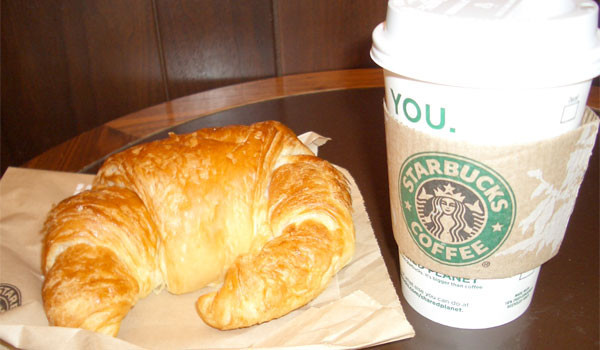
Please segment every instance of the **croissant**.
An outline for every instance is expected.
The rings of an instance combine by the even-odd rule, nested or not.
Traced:
[[[210,285],[218,287],[216,291],[200,296],[195,307],[206,324],[222,330],[252,326],[280,317],[306,304],[324,290],[333,276],[349,262],[354,251],[354,231],[348,182],[340,172],[328,162],[317,157],[283,124],[271,120],[250,125],[203,129],[184,135],[169,134],[169,138],[136,146],[109,157],[94,178],[92,189],[65,199],[50,210],[43,229],[42,269],[45,277],[41,292],[47,317],[51,325],[83,328],[114,336],[118,333],[121,322],[133,305],[154,290],[166,289],[173,294],[189,293]]]

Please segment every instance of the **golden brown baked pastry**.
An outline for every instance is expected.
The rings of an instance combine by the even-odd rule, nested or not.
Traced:
[[[51,210],[46,220],[43,230],[46,234],[43,243],[42,270],[45,276],[42,292],[46,314],[52,325],[83,328],[114,335],[118,332],[120,322],[135,302],[162,284],[162,276],[158,267],[157,250],[159,243],[157,232],[148,212],[135,193],[126,189],[112,187],[87,191],[64,200]]]
[[[46,276],[43,288],[44,305],[50,324],[85,328],[116,336],[120,322],[134,303],[154,289],[164,287],[175,295],[197,290],[212,283],[222,285],[218,291],[201,296],[197,303],[197,311],[207,324],[220,329],[247,327],[279,317],[307,303],[322,291],[335,273],[348,263],[354,250],[354,233],[348,184],[342,174],[327,162],[315,156],[282,124],[270,121],[251,125],[204,129],[185,135],[171,135],[167,139],[136,146],[107,159],[95,178],[93,190],[68,198],[51,210],[44,227],[43,270]]]

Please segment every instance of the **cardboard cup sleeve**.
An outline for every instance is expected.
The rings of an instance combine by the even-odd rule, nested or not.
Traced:
[[[555,137],[535,142],[499,146],[478,144],[441,138],[414,129],[400,122],[388,113],[384,105],[390,196],[394,234],[400,252],[416,263],[438,272],[453,276],[472,278],[504,278],[528,271],[543,264],[557,254],[561,245],[598,132],[599,118],[590,108],[586,110],[580,127]],[[492,121],[491,126],[486,132],[494,132]]]

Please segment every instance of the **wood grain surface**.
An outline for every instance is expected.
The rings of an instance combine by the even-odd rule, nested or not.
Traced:
[[[0,166],[2,174],[8,165],[17,166],[58,144],[120,116],[179,97],[241,82],[290,74],[342,69],[375,67],[368,54],[372,29],[385,18],[386,0],[261,0],[245,1],[223,0],[96,0],[92,1],[2,0],[1,23],[2,27],[1,148]]]
[[[271,3],[270,0],[239,1],[229,0],[214,1],[210,0],[189,1],[181,0],[156,0],[158,25],[163,51],[168,94],[171,99],[198,92],[251,80],[275,76],[275,65]]]
[[[9,152],[12,164],[17,165],[48,148],[124,114],[165,101],[152,6],[148,1],[131,1],[100,0],[90,1],[2,1],[2,148]]]
[[[66,171],[79,171],[88,165],[138,140],[192,120],[230,109],[259,102],[299,95],[338,90],[383,87],[383,73],[381,69],[358,69],[299,74],[247,82],[214,89],[182,97],[128,114],[78,135],[46,151],[23,164],[24,167]],[[600,87],[592,86],[587,105],[600,112]]]
[[[385,19],[387,4],[387,0],[335,1],[309,0],[274,0],[275,28],[279,75],[283,75],[328,70],[373,67],[377,65],[370,59],[369,52],[372,44],[371,34],[376,25]]]
[[[290,96],[336,90],[379,87],[383,86],[383,77],[381,69],[357,69],[293,75],[266,79],[233,85],[190,95],[157,105],[123,116],[77,136],[35,157],[22,166],[32,168],[67,171],[79,171],[87,165],[118,149],[134,141],[188,121],[240,106]]]

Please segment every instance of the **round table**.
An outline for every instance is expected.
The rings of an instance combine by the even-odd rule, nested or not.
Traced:
[[[439,325],[421,316],[406,303],[400,289],[398,253],[392,232],[389,198],[382,102],[384,92],[382,72],[378,69],[359,69],[305,74],[268,79],[235,85],[187,96],[139,111],[112,121],[52,149],[26,163],[24,167],[94,173],[108,155],[135,144],[166,137],[169,132],[183,133],[206,127],[251,123],[263,120],[277,120],[283,122],[298,134],[313,131],[332,139],[318,151],[321,157],[350,171],[360,190],[390,276],[408,319],[416,331],[415,338],[378,346],[382,349],[529,349],[599,348],[599,165],[597,141],[566,235],[558,255],[542,266],[532,303],[526,313],[516,320],[503,326],[481,330],[464,330]],[[587,105],[600,108],[599,90],[594,87]]]

